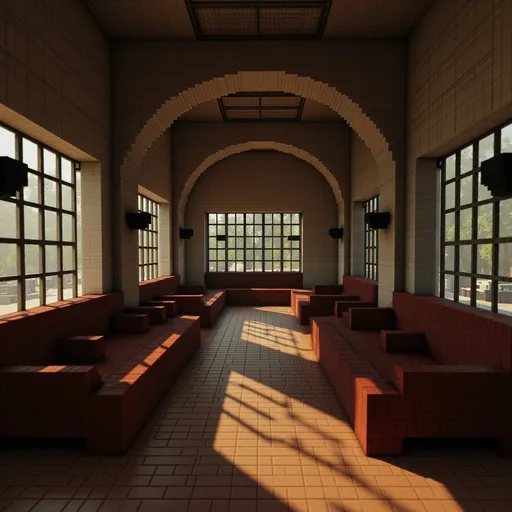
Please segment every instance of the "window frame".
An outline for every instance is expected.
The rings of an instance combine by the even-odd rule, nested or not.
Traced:
[[[302,212],[206,212],[206,219],[205,242],[206,250],[205,266],[208,272],[286,272],[301,273],[303,268],[302,257]],[[224,243],[224,247],[211,246],[211,240],[222,235],[216,227],[222,227],[227,239],[223,242],[216,239],[216,244]],[[261,248],[255,247],[254,243],[256,238],[255,231],[257,226],[261,226]],[[235,259],[231,261],[228,257],[230,249],[235,251]],[[229,235],[228,226],[235,226],[235,235]],[[238,225],[243,227],[243,235],[236,235]],[[292,235],[293,227],[298,227],[299,235]],[[290,258],[284,258],[284,250],[290,250]],[[299,236],[298,240],[289,241],[287,236]],[[274,238],[280,238],[279,247],[274,246]],[[271,251],[273,256],[269,259],[265,256],[265,251]],[[218,250],[226,252],[224,258],[219,258]],[[284,215],[290,215],[290,223],[284,222]],[[290,226],[290,235],[284,235],[286,226]],[[262,255],[261,260],[256,258],[256,253],[260,249]],[[280,258],[274,258],[275,250],[280,250]],[[294,259],[292,251],[298,251],[299,259]],[[266,228],[272,227],[272,235],[266,234]],[[235,223],[227,222],[233,214],[235,218]],[[274,227],[279,227],[280,235],[275,235]],[[261,223],[256,222],[256,215],[261,215]],[[248,226],[253,228],[253,235],[248,234]],[[211,227],[215,227],[216,234],[210,235]],[[211,258],[211,251],[216,251],[216,259]],[[234,247],[230,247],[229,239],[234,239]],[[211,222],[211,215],[216,215],[216,222]],[[266,263],[271,263],[272,269],[266,269]],[[291,270],[284,270],[285,264],[289,264]],[[237,257],[237,251],[242,251],[242,258]],[[248,262],[252,264],[253,270],[247,269]],[[294,215],[298,215],[298,222],[293,222]],[[280,215],[280,221],[274,221],[276,215]],[[230,270],[230,263],[235,265],[235,270]],[[219,215],[225,217],[223,222],[219,221]],[[268,222],[266,217],[272,215],[272,221]],[[290,243],[290,247],[285,247],[285,240]],[[243,270],[238,269],[239,263],[243,264]],[[238,221],[239,215],[243,215],[243,221]],[[267,247],[267,240],[271,240],[271,245]],[[274,270],[276,262],[280,269]],[[261,264],[261,269],[256,269],[257,264]],[[252,257],[248,257],[249,251],[253,253]],[[249,244],[248,240],[253,240]]]
[[[498,198],[490,196],[479,199],[480,184],[479,179],[481,165],[480,154],[480,143],[493,136],[493,157],[502,151],[502,131],[507,128],[512,129],[512,121],[509,120],[449,153],[439,160],[439,179],[438,210],[439,218],[438,241],[439,246],[438,257],[438,273],[437,294],[441,298],[472,307],[476,307],[485,311],[486,307],[479,307],[477,293],[477,280],[490,281],[490,302],[491,312],[499,313],[499,285],[505,283],[512,283],[512,277],[499,275],[500,261],[500,245],[512,242],[512,236],[500,236],[500,209],[503,201],[511,200],[511,198]],[[490,236],[479,238],[479,208],[490,205],[491,219],[491,229]],[[490,274],[485,274],[478,272],[478,251],[480,246],[491,245]],[[471,238],[461,240],[461,212],[471,212]],[[460,248],[469,246],[471,257],[470,272],[460,271]],[[471,200],[461,205],[461,181],[471,177]],[[461,173],[461,153],[469,148],[472,150],[472,168]],[[454,214],[454,240],[447,240],[446,216]],[[469,302],[461,300],[461,278],[469,280]],[[446,188],[454,183],[454,205],[448,209],[446,203],[447,194]],[[453,247],[453,270],[446,270],[447,247]],[[447,179],[447,163],[450,158],[455,158],[454,176]],[[447,297],[446,280],[449,275],[453,278],[453,298]]]
[[[363,247],[364,275],[365,278],[378,281],[379,277],[379,230],[370,228],[364,219],[364,243]],[[364,214],[379,211],[379,195],[376,195],[363,202]]]
[[[138,256],[139,282],[144,282],[159,277],[159,203],[140,193],[138,195],[138,208],[139,212],[145,212],[151,215],[151,223],[147,230],[138,230]]]
[[[38,197],[36,202],[25,199],[25,188],[14,197],[1,198],[2,202],[16,205],[16,237],[0,237],[0,244],[15,244],[17,253],[17,274],[9,276],[0,276],[0,284],[15,281],[17,285],[17,312],[26,311],[28,300],[27,281],[39,279],[39,304],[28,308],[39,307],[78,297],[82,294],[82,274],[79,256],[81,249],[81,234],[78,230],[78,219],[80,215],[81,164],[74,159],[1,121],[0,127],[14,134],[15,140],[15,159],[23,162],[23,140],[37,146],[37,170],[28,165],[29,178],[35,176],[38,183]],[[29,239],[25,238],[25,207],[38,209],[39,237]],[[27,273],[26,256],[26,248],[35,245],[39,248],[39,271],[35,273]],[[47,239],[46,231],[46,212],[56,213],[56,240]],[[46,271],[46,247],[57,247],[57,271]],[[45,203],[45,184],[46,180],[55,184],[55,192],[56,206]],[[57,300],[49,302],[47,295],[47,278],[57,278]],[[45,151],[53,155],[56,161],[55,176],[45,173]],[[63,214],[71,216],[71,241],[63,241]],[[73,252],[72,262],[73,270],[64,270],[64,247],[70,247]],[[63,185],[71,188],[71,209],[63,208]],[[71,182],[62,178],[62,159],[70,162]],[[73,281],[71,297],[66,294],[65,279],[70,276]],[[11,311],[5,315],[16,313]]]

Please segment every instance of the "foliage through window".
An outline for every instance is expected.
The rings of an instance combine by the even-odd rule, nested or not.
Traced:
[[[301,213],[208,213],[207,218],[207,267],[209,272],[262,272],[301,272]]]
[[[441,205],[440,230],[439,295],[447,299],[484,309],[510,315],[512,311],[512,199],[501,199],[493,198],[487,188],[480,183],[480,166],[482,162],[501,152],[512,152],[512,124],[495,130],[443,159],[440,174],[440,201]]]
[[[158,277],[158,221],[159,205],[154,201],[144,196],[139,194],[138,199],[138,205],[139,211],[150,213],[152,221],[147,230],[139,230],[139,281],[144,281]]]
[[[29,166],[28,185],[13,198],[0,199],[0,315],[6,314],[76,297],[82,294],[81,264],[80,174],[77,170],[78,164],[65,156],[4,125],[0,125],[0,156],[8,156],[22,161]]]
[[[367,279],[378,280],[378,257],[379,237],[379,233],[377,229],[370,229],[365,221],[364,230],[364,272]],[[377,212],[379,211],[379,196],[376,196],[363,203],[364,213]]]

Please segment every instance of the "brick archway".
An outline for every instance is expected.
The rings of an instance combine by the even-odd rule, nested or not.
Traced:
[[[316,157],[307,151],[293,145],[272,141],[247,141],[247,142],[230,145],[210,155],[195,169],[186,182],[181,193],[178,206],[178,218],[180,226],[184,226],[185,211],[189,196],[195,184],[202,174],[208,170],[212,165],[233,155],[253,150],[272,150],[291,155],[308,163],[320,172],[329,184],[333,192],[338,208],[338,215],[343,214],[343,195],[337,180],[330,170]]]
[[[199,104],[238,92],[281,92],[290,93],[316,101],[330,108],[342,117],[364,142],[370,150],[380,170],[381,182],[386,183],[395,173],[395,163],[389,145],[384,136],[375,124],[352,99],[327,84],[308,77],[301,77],[281,71],[240,71],[240,72],[219,77],[197,84],[165,102],[158,110],[144,125],[136,137],[123,160],[121,168],[121,178],[136,182],[137,174],[145,155],[156,139],[160,136],[183,114]]]

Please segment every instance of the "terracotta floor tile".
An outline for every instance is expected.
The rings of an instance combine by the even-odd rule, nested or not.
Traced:
[[[47,447],[0,451],[0,510],[60,511],[141,512],[282,512],[291,510],[295,512],[512,512],[512,463],[492,452],[477,450],[416,449],[401,456],[375,459],[364,455],[344,412],[311,349],[309,328],[299,326],[289,307],[260,307],[256,308],[227,308],[214,329],[202,331],[202,347],[170,390],[128,454],[120,457],[87,457],[78,450]]]

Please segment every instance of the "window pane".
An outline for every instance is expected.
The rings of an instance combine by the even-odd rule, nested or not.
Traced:
[[[72,274],[65,274],[63,277],[63,299],[66,300],[70,299],[74,297],[74,275]]]
[[[57,187],[56,182],[45,178],[44,183],[44,204],[48,206],[55,207],[57,206]]]
[[[73,192],[74,192],[72,188],[66,185],[62,185],[62,208],[69,211],[73,210]]]
[[[491,275],[492,269],[492,244],[478,244],[477,247],[477,266],[476,273],[486,275]]]
[[[74,220],[72,215],[63,213],[65,214],[62,214],[62,240],[68,242],[72,242],[73,240],[73,222]]]
[[[30,169],[38,171],[40,170],[39,163],[38,146],[30,140],[23,138],[22,143],[22,161],[29,166]]]
[[[19,274],[18,257],[18,251],[17,244],[13,243],[0,243],[0,277],[14,277]]]
[[[508,199],[500,202],[499,225],[499,236],[503,238],[506,237],[512,237],[512,199]]]
[[[512,124],[510,124],[502,129],[501,134],[501,152],[505,153],[505,152],[509,153],[512,152]]]
[[[494,156],[494,133],[479,141],[479,165],[484,161],[489,159]]]
[[[25,201],[35,203],[41,203],[40,196],[40,178],[35,174],[28,172],[28,186],[23,188],[23,196]]]
[[[5,128],[0,126],[0,156],[7,156],[12,158],[16,158],[16,140],[15,133]]]
[[[512,243],[499,243],[499,268],[498,275],[501,277],[512,277]]]
[[[492,204],[486,204],[478,208],[478,239],[492,238]]]
[[[460,173],[463,174],[472,170],[473,170],[473,147],[472,145],[463,149],[460,153]]]
[[[59,301],[58,292],[59,281],[58,276],[49,276],[45,278],[45,288],[46,286],[45,300],[46,304],[50,304]]]
[[[48,273],[55,272],[59,270],[58,252],[58,246],[53,246],[47,245],[45,248],[45,271]]]
[[[25,206],[24,209],[24,219],[25,239],[41,240],[40,217],[40,209],[35,207]]]
[[[465,273],[471,273],[471,245],[461,245],[459,249],[459,271]]]
[[[455,241],[455,213],[450,213],[445,215],[445,241]]]
[[[18,282],[14,280],[10,281],[0,282],[0,315],[5,315],[19,311],[18,310],[18,290],[19,292]],[[0,273],[1,271],[1,262],[0,264]],[[1,138],[0,141],[1,144]]]
[[[473,175],[469,175],[460,181],[460,205],[465,205],[471,203],[473,199]]]
[[[29,278],[25,280],[26,300],[26,308],[28,309],[41,306],[40,293],[40,284],[41,280],[38,276],[37,278]]]
[[[460,211],[460,227],[459,240],[471,240],[472,236],[472,208],[468,208]]]
[[[455,207],[455,182],[446,185],[445,190],[445,208],[446,210],[451,209]]]
[[[74,254],[73,248],[69,246],[64,246],[63,249],[63,270],[66,271],[71,271],[75,269],[75,265]]]
[[[73,182],[73,166],[71,161],[67,159],[63,158],[61,158],[61,179],[66,182],[71,183]]]
[[[17,207],[15,203],[0,200],[0,238],[17,238]]]
[[[40,246],[31,244],[29,245],[25,245],[25,271],[27,275],[34,274],[38,274],[42,271],[40,263],[41,254],[40,250]]]
[[[455,177],[456,173],[456,155],[452,155],[452,156],[446,159],[445,168],[446,180],[449,180]]]
[[[455,247],[453,246],[446,246],[445,249],[445,259],[444,263],[445,267],[445,270],[450,271],[454,271],[454,265]]]
[[[502,314],[512,315],[512,283],[510,282],[499,281],[497,284],[498,286],[498,312]]]
[[[57,228],[57,213],[52,211],[45,211],[45,239],[48,240],[53,241],[57,240],[58,231]]]
[[[43,151],[43,155],[44,173],[48,175],[56,177],[57,175],[57,159],[56,154],[45,149]]]

